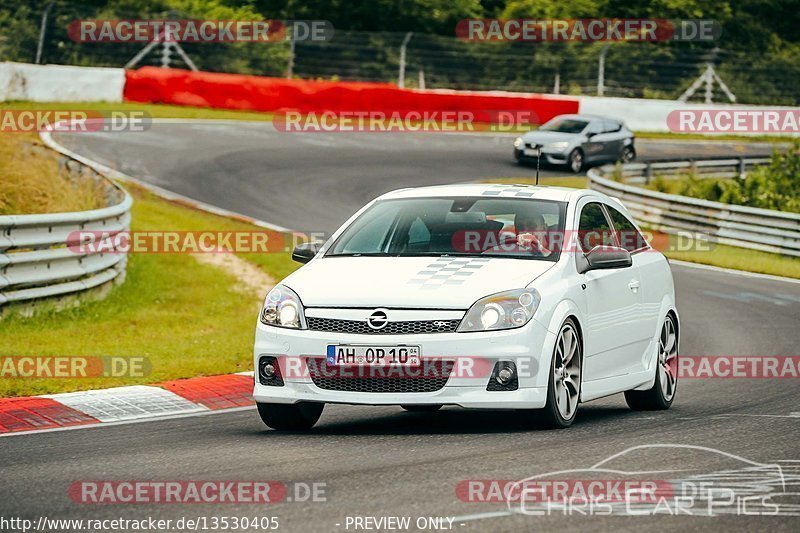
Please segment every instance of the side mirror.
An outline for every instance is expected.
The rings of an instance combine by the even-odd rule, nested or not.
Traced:
[[[321,247],[322,244],[318,242],[309,242],[297,245],[292,252],[292,259],[297,262],[305,264],[315,257]]]
[[[595,132],[587,132],[585,135],[587,139],[591,139],[593,137],[598,133]]]
[[[578,269],[579,273],[584,273],[591,270],[624,268],[632,266],[632,260],[630,252],[622,248],[614,246],[596,246],[587,253],[578,256]]]

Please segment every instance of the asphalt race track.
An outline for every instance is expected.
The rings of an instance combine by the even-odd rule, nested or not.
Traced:
[[[412,414],[395,407],[328,406],[315,430],[305,435],[267,431],[253,409],[132,424],[0,438],[0,502],[18,516],[73,518],[228,516],[279,516],[282,531],[344,531],[349,516],[457,517],[452,528],[459,531],[602,530],[719,530],[798,531],[800,526],[800,382],[796,379],[682,380],[671,411],[641,414],[627,410],[622,394],[582,405],[575,427],[562,431],[525,430],[515,413],[494,413],[448,408],[433,414]],[[159,123],[146,133],[70,135],[57,137],[67,147],[143,180],[196,199],[302,231],[330,231],[373,196],[394,188],[496,177],[531,177],[536,170],[512,163],[509,136],[419,134],[284,134],[260,124]],[[640,449],[615,460],[620,470],[642,472],[677,470],[708,475],[726,471],[729,479],[747,475],[749,464],[730,457],[722,461],[715,449],[750,461],[782,465],[794,516],[749,516],[729,511],[717,517],[673,516],[663,508],[658,516],[586,516],[556,512],[541,517],[507,513],[505,503],[464,503],[455,494],[461,480],[514,480],[563,469],[584,469],[633,446],[655,444],[691,445],[696,447]],[[682,326],[681,355],[797,355],[800,342],[800,284],[673,265]],[[328,501],[315,503],[284,502],[270,506],[138,505],[92,506],[73,503],[66,494],[71,482],[84,479],[107,480],[274,480],[326,484]],[[770,153],[768,146],[638,141],[639,159]],[[542,181],[565,171],[546,170]]]
[[[192,198],[300,231],[329,231],[335,229],[358,208],[382,193],[398,188],[503,177],[534,178],[536,167],[516,165],[512,157],[513,135],[411,133],[283,133],[275,131],[270,124],[246,122],[220,123],[174,121],[154,124],[149,132],[81,134],[55,137],[68,147],[138,178]],[[752,155],[770,155],[773,148],[764,144],[751,145],[687,143],[638,140],[636,145],[640,160],[674,158]],[[564,168],[541,172],[543,185],[548,177],[570,175]]]

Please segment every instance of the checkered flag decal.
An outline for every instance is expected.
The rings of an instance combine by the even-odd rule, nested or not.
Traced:
[[[518,186],[498,185],[484,191],[480,195],[487,196],[512,197],[525,197],[529,198],[535,196],[535,191],[528,187],[522,186]]]
[[[408,283],[423,289],[435,289],[444,286],[461,285],[470,276],[490,261],[490,258],[464,258],[440,257],[420,271]]]

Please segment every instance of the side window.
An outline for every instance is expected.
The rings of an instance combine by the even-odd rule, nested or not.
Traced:
[[[628,218],[616,209],[610,206],[606,206],[613,223],[617,236],[621,246],[630,252],[633,252],[648,246],[647,241]]]
[[[616,244],[612,230],[599,203],[593,202],[584,206],[580,215],[578,234],[582,249],[586,252],[599,245],[604,245],[615,246]]]
[[[602,121],[598,120],[591,121],[587,130],[587,133],[591,133],[596,134],[602,133],[604,130]]]

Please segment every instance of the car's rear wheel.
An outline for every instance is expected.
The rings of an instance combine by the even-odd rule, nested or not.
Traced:
[[[583,169],[584,163],[584,156],[581,150],[576,148],[568,155],[567,164],[568,168],[574,173],[579,173]]]
[[[403,409],[409,412],[432,412],[437,411],[442,408],[442,404],[433,404],[429,405],[400,405]]]
[[[658,354],[655,381],[653,387],[644,391],[631,390],[625,392],[625,398],[629,407],[634,410],[664,410],[669,408],[673,402],[675,397],[677,386],[678,352],[678,333],[673,316],[668,314],[664,322],[659,339]]]
[[[623,163],[627,163],[633,161],[636,156],[634,148],[631,146],[625,146],[622,150],[620,157],[620,161]]]
[[[290,430],[298,431],[311,429],[319,419],[324,409],[324,403],[310,402],[301,402],[294,404],[283,404],[257,403],[258,412],[264,424],[271,428],[278,430]]]
[[[582,370],[582,346],[577,327],[572,318],[566,320],[562,326],[557,339],[550,367],[546,406],[536,413],[538,422],[545,427],[556,429],[566,428],[572,425],[577,414],[580,397]]]

